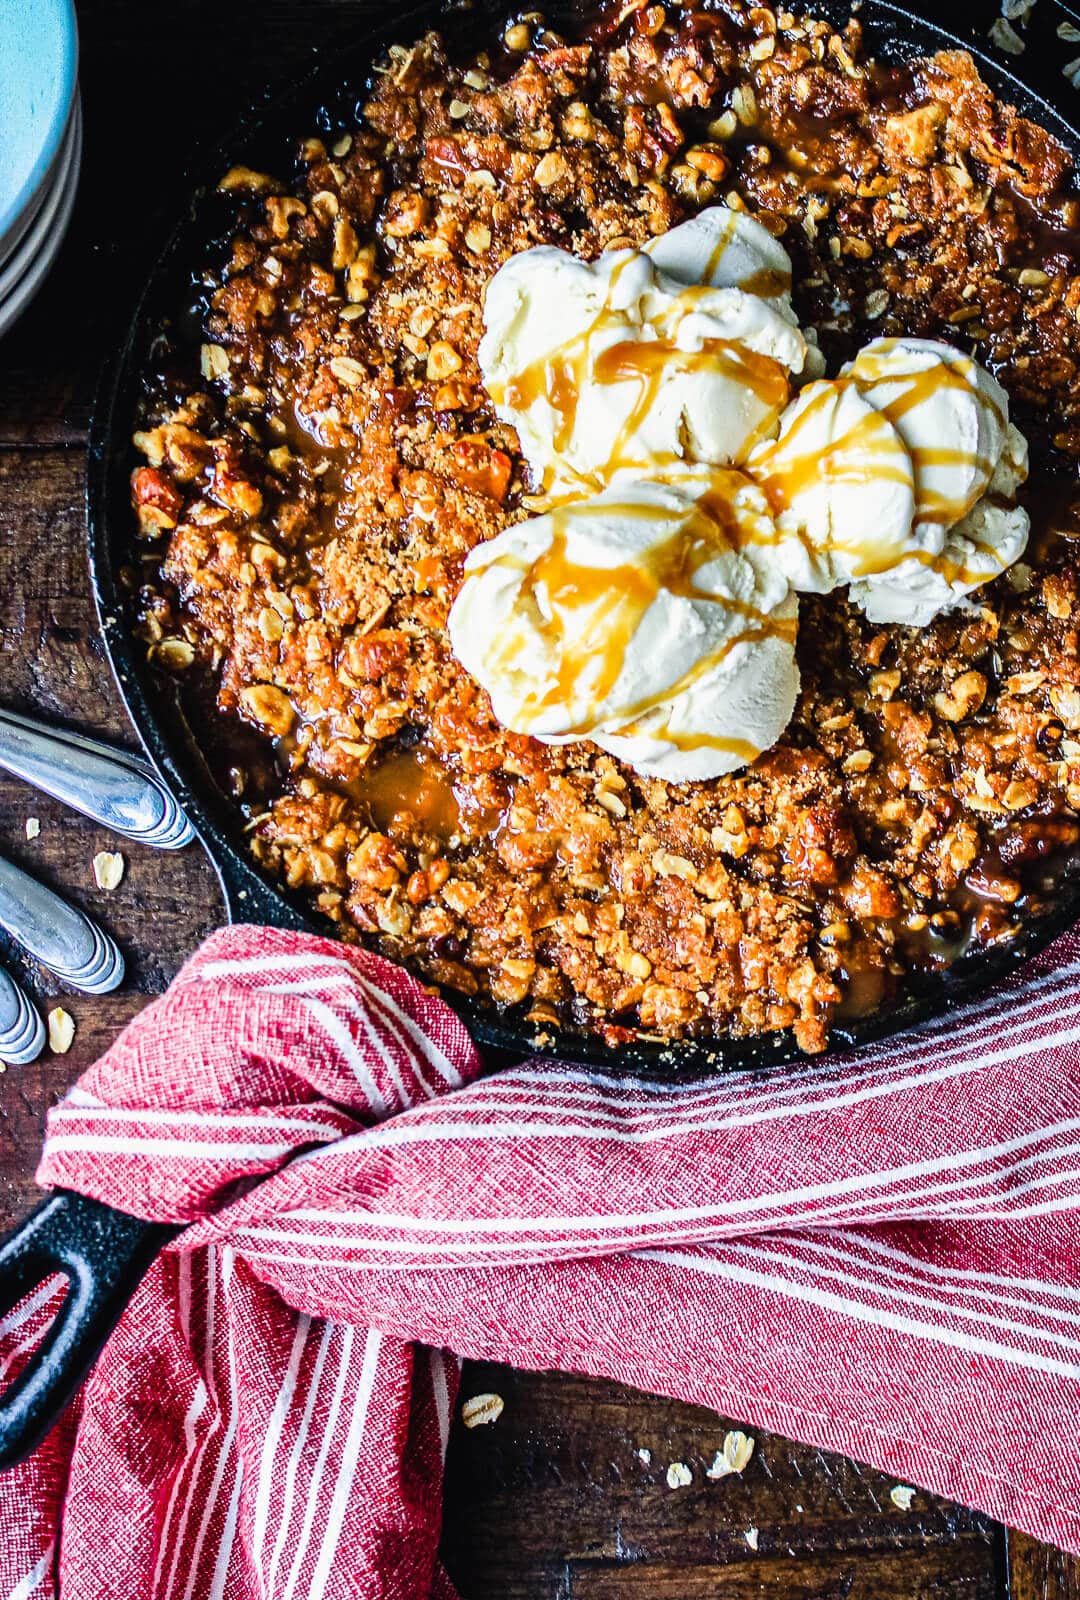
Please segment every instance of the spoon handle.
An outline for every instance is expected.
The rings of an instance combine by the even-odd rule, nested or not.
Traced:
[[[0,766],[8,771],[116,833],[162,849],[178,849],[193,839],[193,828],[149,763],[134,755],[80,735],[43,726],[35,720],[7,710],[0,710]]]
[[[0,858],[0,925],[51,973],[86,993],[106,993],[116,988],[124,977],[124,960],[112,939],[78,909],[10,863]]]
[[[35,1060],[42,1050],[45,1042],[45,1027],[37,1011],[32,1007],[21,989],[5,970],[0,967],[0,1061],[13,1065],[23,1065]]]

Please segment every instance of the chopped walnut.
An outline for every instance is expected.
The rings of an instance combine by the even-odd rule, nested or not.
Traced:
[[[955,678],[947,691],[935,695],[934,704],[937,711],[950,722],[958,722],[976,713],[983,703],[987,690],[987,679],[978,671],[968,671]]]

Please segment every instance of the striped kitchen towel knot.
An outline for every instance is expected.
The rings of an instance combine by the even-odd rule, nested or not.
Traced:
[[[151,1269],[74,1407],[33,1459],[0,1478],[0,1592],[75,1600],[318,1600],[452,1595],[438,1558],[442,1466],[462,1356],[597,1374],[684,1399],[856,1458],[1076,1551],[1080,1548],[1080,1238],[1080,939],[1067,937],[1021,975],[947,1021],[849,1057],[703,1081],[654,1083],[537,1060],[480,1081],[478,1055],[454,1013],[391,965],[336,943],[262,928],[219,932],[52,1113],[39,1178],[187,1227]],[[0,1323],[3,1372],[16,1372],[60,1298],[49,1283]]]

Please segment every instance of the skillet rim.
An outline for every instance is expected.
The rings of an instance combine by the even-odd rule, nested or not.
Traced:
[[[230,921],[260,921],[332,937],[328,925],[307,907],[300,896],[261,873],[246,857],[239,842],[238,809],[217,788],[176,691],[153,672],[129,628],[129,603],[117,575],[132,541],[128,480],[132,458],[130,439],[140,372],[152,338],[177,305],[173,278],[195,254],[184,247],[197,237],[217,177],[263,137],[285,144],[307,108],[307,126],[314,126],[317,110],[370,83],[372,62],[381,47],[435,24],[458,39],[506,20],[506,7],[487,0],[471,8],[419,0],[387,20],[362,24],[342,56],[329,61],[314,53],[311,65],[286,82],[272,85],[250,104],[223,139],[197,150],[188,168],[198,176],[172,226],[153,227],[133,309],[126,310],[102,373],[89,428],[86,498],[91,585],[108,659],[128,715],[148,755],[185,809],[220,879]],[[625,1076],[701,1078],[722,1072],[778,1067],[796,1061],[814,1064],[945,1018],[1020,968],[1080,919],[1080,881],[1065,874],[1054,909],[1024,925],[1013,941],[962,957],[944,972],[915,978],[901,1000],[862,1019],[833,1027],[826,1051],[811,1057],[799,1048],[790,1032],[667,1043],[640,1038],[612,1047],[596,1034],[538,1027],[485,1001],[439,989],[477,1044],[502,1055],[543,1055]],[[968,50],[992,90],[1047,127],[1080,160],[1080,132],[1048,98],[968,39],[890,0],[863,0],[859,13],[873,55],[901,61],[948,48]],[[853,14],[845,0],[806,0],[807,10],[837,23]]]

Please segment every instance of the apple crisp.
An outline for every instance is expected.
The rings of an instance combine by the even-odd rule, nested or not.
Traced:
[[[434,34],[388,50],[354,119],[304,139],[273,174],[234,166],[220,184],[228,245],[200,266],[198,304],[161,334],[149,363],[133,484],[139,629],[154,663],[210,698],[220,769],[246,815],[252,855],[351,937],[365,934],[428,981],[511,1008],[537,1025],[594,1030],[613,1044],[642,1033],[671,1041],[792,1030],[803,1050],[823,1050],[832,1021],[869,1014],[969,949],[1003,942],[1052,902],[1080,841],[1080,485],[1080,212],[1069,154],[1046,132],[994,98],[966,55],[951,52],[896,68],[867,60],[857,19],[840,32],[813,17],[727,0],[715,9],[622,5],[570,35],[531,13],[467,60]],[[924,630],[872,623],[840,594],[802,598],[797,653],[803,688],[781,741],[744,771],[685,785],[642,776],[587,742],[554,747],[505,730],[451,651],[445,624],[470,550],[528,515],[531,489],[513,428],[497,419],[477,366],[485,284],[513,253],[550,243],[586,259],[661,235],[708,205],[750,209],[793,257],[793,304],[834,374],[862,343],[881,335],[944,339],[970,352],[1000,380],[1033,450],[1025,503],[1034,527],[1026,559]]]

